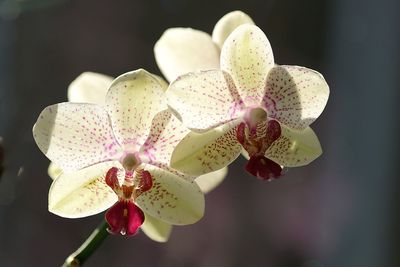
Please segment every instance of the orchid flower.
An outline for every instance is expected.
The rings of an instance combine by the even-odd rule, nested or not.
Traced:
[[[70,102],[85,103],[92,103],[101,105],[105,105],[107,91],[113,80],[113,78],[106,75],[92,72],[84,72],[73,81],[68,88],[68,99]],[[160,242],[166,242],[168,239],[172,230],[172,225],[149,215],[145,214],[146,219],[140,228],[146,235],[155,241]],[[206,174],[196,178],[195,181],[198,185],[203,193],[207,193],[215,188],[223,180],[227,173],[227,168],[222,169],[208,174]],[[62,174],[63,170],[51,162],[48,169],[49,176],[54,180]],[[168,85],[166,83],[162,78],[155,76],[166,90]]]
[[[171,159],[171,166],[186,173],[198,175],[220,168],[237,157],[243,148],[250,158],[245,169],[253,175],[266,180],[282,176],[282,166],[291,167],[306,165],[319,156],[322,152],[320,144],[314,132],[308,126],[320,116],[326,104],[329,94],[329,88],[322,75],[316,71],[297,66],[275,65],[271,46],[265,34],[255,25],[245,24],[236,28],[224,42],[220,57],[220,70],[210,70],[190,73],[179,77],[172,83],[166,93],[169,106],[186,127],[196,132],[185,137],[177,147]],[[212,129],[219,129],[219,133],[208,131]]]
[[[197,184],[193,181],[194,177],[185,175],[169,167],[170,156],[175,146],[189,131],[167,110],[164,94],[165,84],[161,83],[157,77],[143,70],[138,70],[121,75],[113,81],[105,98],[105,106],[88,103],[61,103],[47,107],[41,113],[33,129],[34,138],[39,148],[54,164],[62,169],[62,174],[53,181],[49,194],[49,209],[52,213],[69,218],[77,218],[96,214],[108,209],[105,215],[111,233],[129,235],[135,234],[144,221],[150,221],[152,225],[162,223],[167,232],[169,224],[180,225],[191,224],[199,220],[204,213],[204,196]]]

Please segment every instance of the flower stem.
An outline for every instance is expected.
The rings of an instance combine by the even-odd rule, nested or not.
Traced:
[[[87,259],[92,255],[105,239],[109,235],[107,231],[108,225],[106,221],[103,221],[92,233],[84,243],[74,252],[67,258],[62,267],[77,267],[82,266]]]

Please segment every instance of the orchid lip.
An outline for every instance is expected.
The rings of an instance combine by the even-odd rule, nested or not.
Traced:
[[[138,230],[145,220],[145,216],[142,210],[136,205],[131,201],[127,201],[123,200],[116,203],[106,212],[105,216],[106,220],[109,225],[108,232],[112,234],[119,234],[127,236],[131,236],[136,234]]]
[[[120,234],[129,236],[135,234],[144,221],[144,213],[135,203],[135,199],[145,192],[149,190],[153,187],[153,180],[151,175],[147,170],[139,169],[132,172],[136,174],[135,179],[130,172],[125,172],[125,182],[120,186],[118,179],[118,168],[112,167],[114,168],[109,169],[105,177],[106,183],[115,192],[119,199],[106,213],[105,217],[109,226],[109,232],[113,234]],[[127,163],[128,164],[134,163],[134,158],[128,158]]]
[[[276,179],[280,177],[284,174],[282,167],[278,164],[262,155],[258,155],[260,156],[252,156],[247,163],[245,167],[246,171],[253,175],[262,180],[269,180]]]

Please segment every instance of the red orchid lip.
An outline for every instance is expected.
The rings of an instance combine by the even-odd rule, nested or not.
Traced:
[[[253,175],[262,180],[270,180],[278,178],[283,175],[282,168],[280,165],[265,157],[266,156],[259,155],[261,156],[256,156],[250,157],[250,158],[245,167],[246,171]]]
[[[279,123],[275,120],[267,120],[265,121],[261,121],[253,127],[257,128],[266,126],[263,131],[259,132],[255,130],[253,133],[249,129],[250,126],[244,122],[238,125],[236,132],[236,136],[237,140],[249,154],[250,158],[245,167],[246,171],[262,180],[269,180],[283,176],[282,167],[278,164],[264,156],[266,151],[272,144],[276,140],[281,136],[281,128]]]
[[[113,234],[119,234],[129,236],[135,235],[140,227],[143,223],[145,218],[143,211],[134,203],[135,198],[141,194],[151,189],[153,185],[152,175],[147,171],[139,169],[140,170],[135,171],[137,184],[125,184],[120,185],[118,178],[118,173],[119,169],[115,167],[108,169],[105,178],[106,184],[112,188],[119,198],[119,201],[112,206],[105,214],[105,218],[109,226],[108,231]],[[127,177],[131,181],[131,176]]]
[[[132,236],[136,234],[138,230],[145,220],[145,216],[142,210],[131,201],[121,200],[116,203],[106,212],[105,217],[106,220],[109,225],[108,231],[112,234],[119,234],[127,236]]]

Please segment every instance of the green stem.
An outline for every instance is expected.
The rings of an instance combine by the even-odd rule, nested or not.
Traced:
[[[84,243],[73,253],[67,258],[62,267],[77,267],[82,266],[87,259],[92,255],[105,239],[109,235],[107,231],[108,224],[104,220],[92,233]]]

